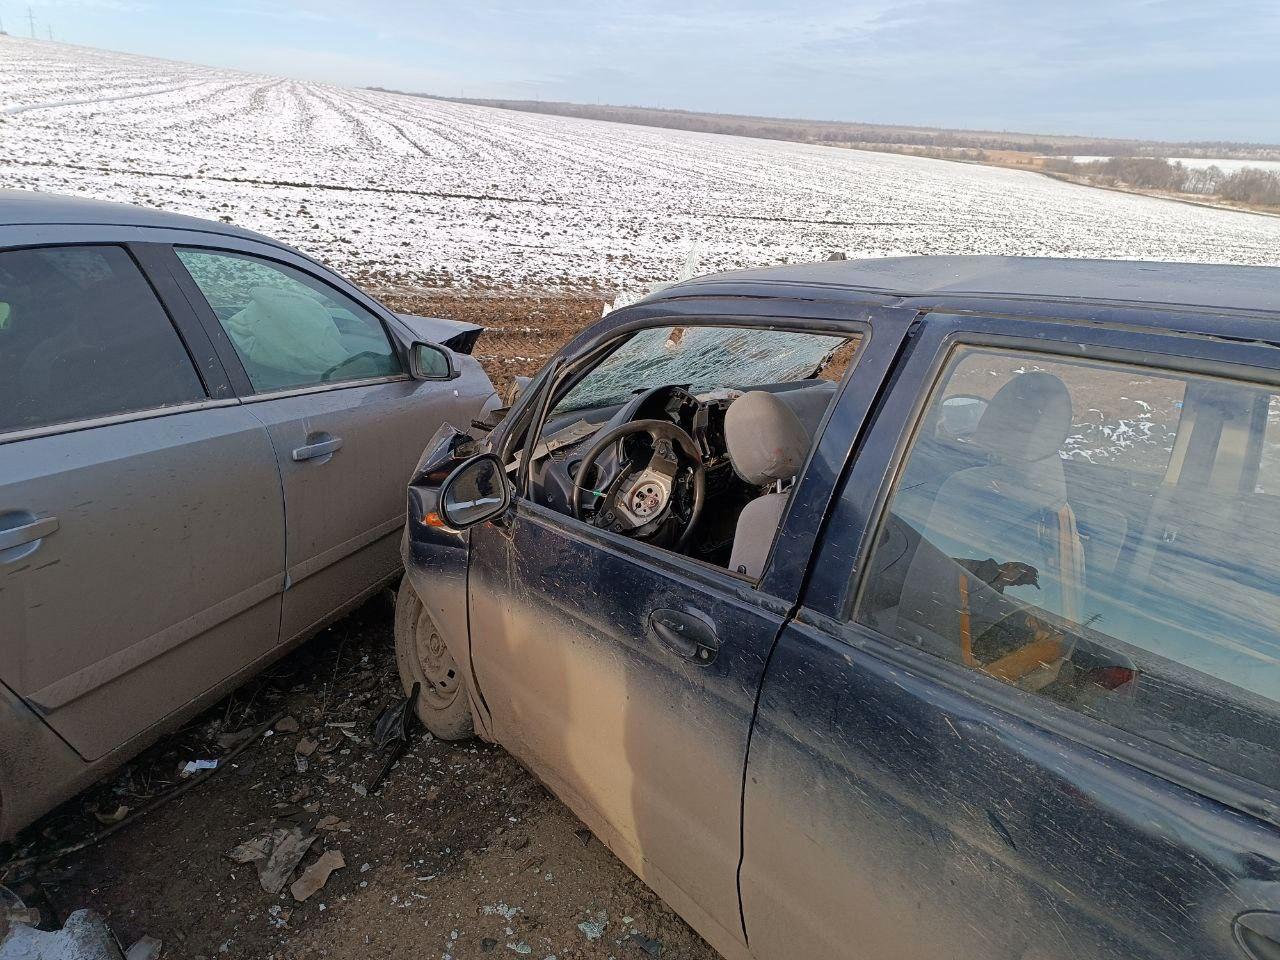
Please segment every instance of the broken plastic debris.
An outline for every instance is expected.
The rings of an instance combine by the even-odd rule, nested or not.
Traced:
[[[321,857],[304,871],[297,881],[291,885],[290,891],[296,901],[303,902],[323,888],[332,873],[346,866],[342,852],[335,850],[328,850],[323,853]]]
[[[410,731],[416,718],[414,707],[419,697],[421,684],[415,681],[409,695],[388,705],[375,719],[373,738],[377,749],[387,755],[384,764],[367,789],[368,794],[374,793],[406,750]]]
[[[316,838],[304,836],[299,827],[286,828],[278,828],[239,845],[227,854],[232,860],[239,863],[255,863],[261,886],[267,893],[278,894]]]
[[[180,770],[180,776],[185,777],[204,771],[217,769],[219,761],[215,759],[199,759],[187,761]]]
[[[0,960],[123,960],[123,955],[116,940],[100,916],[89,910],[78,910],[70,915],[61,930],[51,932],[39,930],[25,924],[14,924],[0,943]]]
[[[148,935],[141,938],[132,945],[126,953],[125,960],[158,960],[161,954],[163,944],[160,940]]]

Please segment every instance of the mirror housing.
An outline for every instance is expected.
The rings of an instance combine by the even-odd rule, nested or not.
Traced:
[[[409,344],[409,371],[414,380],[448,380],[459,376],[459,371],[450,352],[446,348],[430,342],[418,340]]]
[[[445,526],[458,531],[465,530],[501,515],[506,512],[512,501],[512,486],[508,480],[503,462],[494,453],[483,453],[468,459],[453,470],[439,488],[439,515]]]

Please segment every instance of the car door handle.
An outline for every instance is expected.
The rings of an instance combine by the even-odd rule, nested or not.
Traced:
[[[59,527],[59,520],[55,517],[46,517],[15,527],[0,530],[0,551],[27,544],[41,539],[55,532]]]
[[[656,609],[649,615],[648,630],[661,643],[683,658],[704,665],[709,664],[715,659],[720,647],[720,642],[712,626],[700,617],[690,613],[671,609]]]
[[[298,447],[292,451],[292,458],[296,463],[329,455],[342,448],[343,442],[341,438],[333,437]]]

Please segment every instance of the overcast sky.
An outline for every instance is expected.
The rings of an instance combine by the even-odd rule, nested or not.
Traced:
[[[470,0],[454,3],[369,0],[33,0],[37,34],[77,43],[312,79],[454,95],[605,102],[782,116],[1144,138],[1280,142],[1280,0],[847,0],[841,4],[800,0],[699,4],[566,0],[538,5]],[[0,15],[8,32],[27,34],[26,2],[0,0]]]

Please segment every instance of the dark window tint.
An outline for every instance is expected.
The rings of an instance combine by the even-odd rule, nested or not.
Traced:
[[[292,267],[238,254],[186,248],[176,251],[231,340],[256,391],[263,392],[298,387],[400,374],[402,367],[377,317],[324,283]]]
[[[855,617],[878,631],[1006,683],[1270,785],[1280,787],[1280,496],[1280,459],[1276,453],[1276,390],[1247,383],[1111,363],[1089,363],[1003,351],[964,349],[955,355],[923,415],[876,539]]]
[[[138,267],[123,248],[105,246],[49,248],[0,252],[0,433],[155,408],[204,399],[204,389],[173,326]]]

